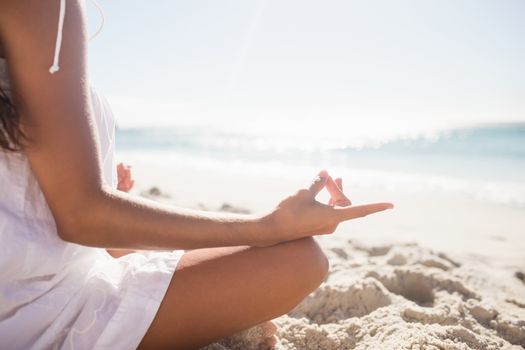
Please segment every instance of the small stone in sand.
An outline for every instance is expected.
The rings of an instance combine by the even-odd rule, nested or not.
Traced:
[[[151,187],[148,191],[149,194],[152,195],[156,196],[160,196],[162,193],[159,188],[154,186],[155,187]]]
[[[221,207],[220,206],[219,211],[226,212],[242,214],[247,214],[251,213],[248,209],[237,207],[234,206],[228,203],[223,203]]]
[[[146,190],[142,191],[141,194],[142,196],[150,198],[161,197],[166,198],[170,198],[170,195],[161,191],[158,187],[154,186]]]
[[[515,273],[515,277],[519,279],[520,280],[525,283],[525,273],[521,272],[523,271],[518,271],[516,272]]]

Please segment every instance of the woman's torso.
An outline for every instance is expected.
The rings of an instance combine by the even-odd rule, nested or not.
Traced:
[[[83,272],[89,271],[94,261],[106,257],[105,251],[65,242],[59,238],[53,217],[28,160],[24,153],[9,153],[0,150],[0,317],[0,321],[7,319],[22,305],[29,303],[47,305],[60,302],[56,295],[71,295],[87,276]],[[105,182],[116,188],[116,171],[114,159],[114,119],[106,100],[93,89],[91,89],[92,102],[102,157],[101,162]],[[0,58],[0,87],[9,94],[9,80],[6,61]]]

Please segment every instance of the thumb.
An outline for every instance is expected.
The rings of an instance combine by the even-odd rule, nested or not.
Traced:
[[[310,193],[311,191],[312,198],[315,198],[318,193],[325,187],[328,178],[328,174],[326,170],[323,170],[319,172],[319,173],[314,179],[309,188]]]

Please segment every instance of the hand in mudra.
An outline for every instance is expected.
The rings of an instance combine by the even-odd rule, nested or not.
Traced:
[[[281,201],[271,213],[264,218],[269,221],[272,228],[268,240],[264,243],[268,245],[309,236],[333,233],[336,229],[339,223],[389,209],[394,208],[392,203],[378,203],[354,206],[342,191],[342,179],[334,179],[323,169],[308,188],[302,189],[293,195]],[[325,186],[331,195],[328,205],[321,203],[314,198]]]
[[[117,166],[117,170],[118,182],[117,189],[124,192],[129,192],[132,188],[134,184],[134,180],[132,179],[131,170],[131,166],[123,164],[124,163],[119,163]]]

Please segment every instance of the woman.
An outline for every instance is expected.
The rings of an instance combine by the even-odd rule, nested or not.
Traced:
[[[289,311],[324,280],[328,268],[327,259],[311,236],[333,232],[340,222],[391,208],[387,202],[353,207],[329,174],[323,170],[312,184],[284,200],[269,214],[257,216],[240,216],[201,212],[163,205],[116,190],[116,172],[113,157],[113,122],[110,109],[103,97],[90,88],[87,75],[85,15],[82,0],[0,0],[1,96],[0,103],[0,250],[0,342],[4,348],[19,349],[75,348],[80,349],[163,349],[188,349],[197,347],[272,319]],[[102,248],[151,250],[150,254],[129,254],[115,260]],[[333,196],[328,206],[317,202],[315,197],[326,186]]]

